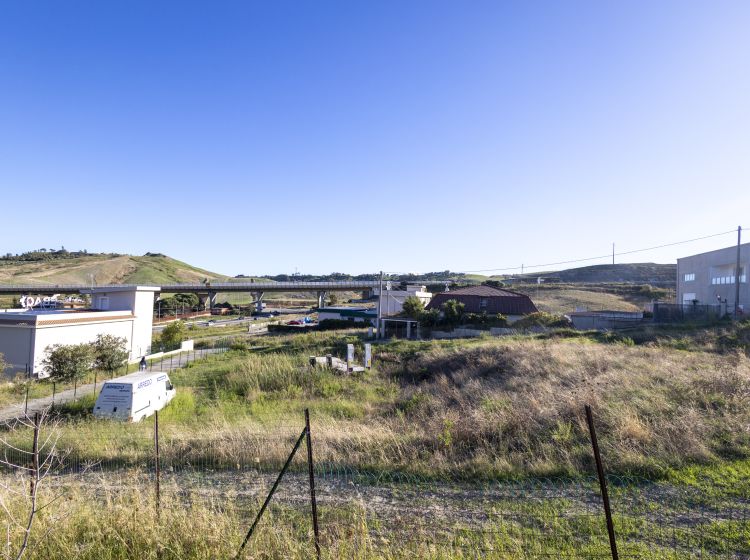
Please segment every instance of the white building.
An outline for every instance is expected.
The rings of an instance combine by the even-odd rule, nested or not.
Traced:
[[[405,290],[393,290],[387,285],[383,292],[383,296],[380,301],[381,309],[381,314],[385,317],[399,315],[403,309],[403,304],[406,298],[413,296],[421,300],[426,307],[434,294],[426,291],[426,286],[420,285],[407,285]],[[377,287],[373,292],[378,295]]]
[[[11,376],[29,370],[32,375],[43,374],[43,363],[48,347],[57,344],[75,344],[93,342],[100,333],[125,338],[130,362],[135,362],[150,352],[154,295],[161,288],[144,286],[123,286],[121,287],[95,288],[84,291],[91,296],[92,304],[91,309],[84,310],[64,309],[12,309],[0,310],[0,351],[10,366],[4,373]]]

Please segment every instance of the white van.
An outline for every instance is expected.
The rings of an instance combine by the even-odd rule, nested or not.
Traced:
[[[105,382],[97,399],[93,412],[94,416],[98,418],[106,418],[132,422],[137,422],[151,415],[156,411],[161,410],[175,395],[175,391],[166,372],[138,372],[110,380]]]

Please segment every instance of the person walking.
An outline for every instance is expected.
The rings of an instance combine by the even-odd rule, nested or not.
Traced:
[[[147,368],[147,363],[145,357],[146,356],[143,356],[140,361],[139,366],[139,370],[141,371],[145,371]]]

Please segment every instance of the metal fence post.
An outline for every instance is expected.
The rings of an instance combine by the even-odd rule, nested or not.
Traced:
[[[312,444],[310,426],[309,409],[305,409],[305,421],[306,441],[308,461],[309,481],[311,500],[311,506],[315,546],[317,558],[320,559],[321,554],[316,497],[315,490],[314,470]]]
[[[592,411],[590,405],[585,405],[585,412],[590,433],[600,487],[604,508],[612,559],[618,560],[618,553],[608,493],[606,480],[599,449],[598,442],[594,425]]]
[[[51,406],[54,407],[55,398],[56,390],[56,382],[53,382],[53,389],[52,398],[52,402]]]
[[[29,390],[29,386],[30,382],[27,380],[26,384],[25,401],[24,414],[26,415],[28,411],[28,404]]]
[[[33,495],[35,491],[35,484],[38,477],[39,469],[39,442],[40,420],[38,411],[34,416],[33,421],[34,429],[32,455],[32,470],[31,475],[32,477],[30,487],[30,495]]]
[[[251,537],[257,525],[265,511],[279,485],[283,477],[290,465],[293,458],[307,434],[307,429],[305,428],[300,435],[293,448],[287,460],[279,474],[267,497],[257,515],[254,521],[244,539],[237,554],[236,558],[239,558],[247,543]]]
[[[156,486],[156,505],[157,521],[160,517],[160,462],[159,439],[159,434],[158,411],[155,411],[154,416],[154,431],[155,453],[155,460],[156,478],[155,482]]]

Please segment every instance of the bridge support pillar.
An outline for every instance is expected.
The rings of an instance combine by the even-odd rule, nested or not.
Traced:
[[[216,292],[209,292],[205,294],[198,294],[199,300],[199,306],[205,310],[212,310],[216,303],[217,296]]]
[[[254,293],[256,308],[256,312],[261,313],[263,310],[263,302],[264,292],[256,292]]]
[[[328,292],[324,291],[319,291],[317,294],[317,308],[321,308],[325,306],[325,302],[328,296]]]

